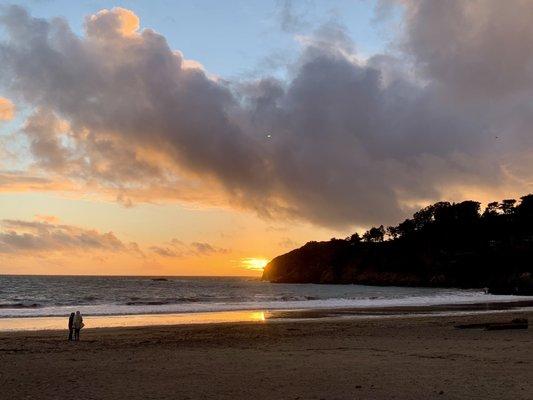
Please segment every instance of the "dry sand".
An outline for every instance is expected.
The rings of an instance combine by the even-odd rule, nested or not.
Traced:
[[[473,322],[506,321],[518,317],[525,317],[532,321],[533,312],[510,312],[503,314],[470,316],[323,320],[269,323],[245,323],[110,329],[85,329],[80,343],[67,343],[65,331],[0,333],[0,399],[10,399],[318,399],[533,399],[533,330],[482,331],[453,329],[455,324]]]

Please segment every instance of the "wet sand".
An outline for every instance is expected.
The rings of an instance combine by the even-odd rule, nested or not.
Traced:
[[[137,328],[84,329],[80,343],[67,343],[65,332],[49,331],[0,333],[0,399],[255,399],[533,399],[533,329],[496,331],[453,329],[456,324],[504,321],[519,317],[533,319],[533,312],[508,312],[504,313],[446,317],[405,317],[361,319],[353,318],[333,318],[293,321],[168,326]]]

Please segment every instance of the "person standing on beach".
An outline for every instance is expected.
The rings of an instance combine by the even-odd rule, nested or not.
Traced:
[[[83,321],[82,315],[81,315],[80,311],[76,311],[76,313],[73,320],[74,334],[74,339],[75,341],[79,341],[79,337],[81,328],[84,326]]]
[[[73,339],[73,329],[74,331],[73,325],[74,321],[75,313],[72,312],[69,317],[68,327],[69,331],[68,341],[72,341]]]

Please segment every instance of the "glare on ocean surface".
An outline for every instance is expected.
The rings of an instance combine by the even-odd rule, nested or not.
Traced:
[[[244,258],[240,260],[245,269],[251,270],[262,271],[269,261],[268,259],[260,258]]]

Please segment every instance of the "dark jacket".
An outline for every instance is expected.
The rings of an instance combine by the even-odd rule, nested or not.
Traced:
[[[69,316],[69,320],[68,327],[69,329],[73,329],[73,326],[74,314],[72,314]]]

